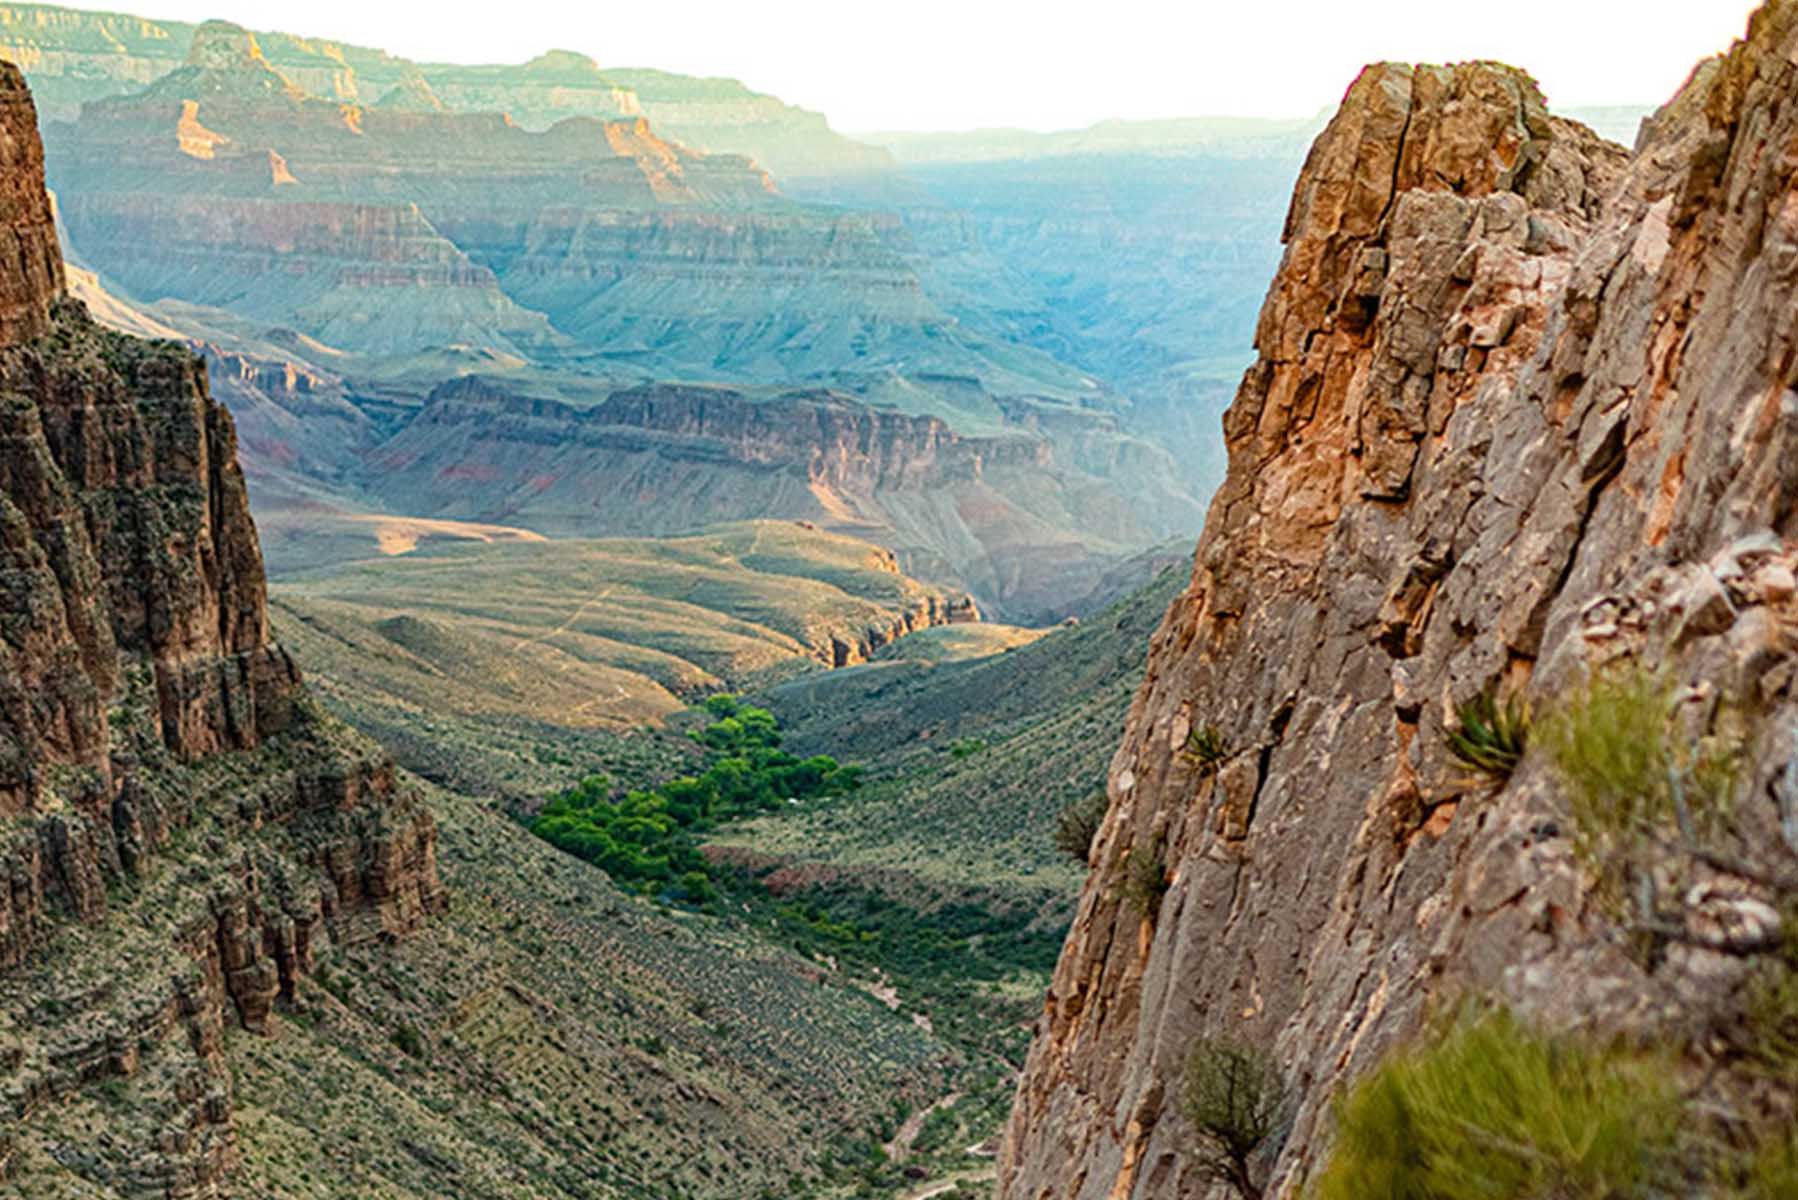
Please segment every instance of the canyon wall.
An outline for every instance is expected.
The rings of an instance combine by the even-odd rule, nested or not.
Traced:
[[[829,389],[763,393],[716,387],[653,385],[616,391],[585,407],[532,396],[477,377],[444,383],[402,430],[370,452],[360,485],[394,511],[530,528],[553,536],[674,535],[749,513],[804,521],[892,546],[911,575],[956,580],[1008,615],[1060,619],[1110,566],[1196,522],[1198,513],[1168,455],[1121,433],[1109,414],[1019,410],[1009,426],[991,436],[962,435],[940,418],[873,408]]]
[[[1369,67],[1312,150],[1290,207],[1284,260],[1260,316],[1258,353],[1226,418],[1229,476],[1212,506],[1187,592],[1168,610],[1109,776],[1111,807],[1091,853],[1092,870],[1029,1056],[1000,1163],[1005,1200],[1164,1198],[1227,1194],[1201,1167],[1180,1101],[1185,1057],[1205,1037],[1264,1047],[1287,1085],[1289,1123],[1252,1164],[1268,1195],[1297,1196],[1329,1146],[1331,1095],[1460,996],[1488,995],[1549,1026],[1681,1035],[1703,1046],[1748,966],[1705,911],[1789,865],[1798,711],[1798,610],[1791,574],[1798,547],[1798,397],[1793,390],[1798,114],[1798,4],[1777,0],[1726,58],[1706,63],[1647,127],[1633,156],[1548,113],[1526,75],[1490,64]],[[1470,779],[1445,745],[1460,703],[1513,689],[1542,714],[1607,663],[1654,670],[1672,687],[1682,728],[1739,738],[1739,783],[1728,852],[1747,876],[1708,869],[1667,903],[1672,949],[1644,958],[1575,855],[1566,791],[1540,751],[1499,786]],[[1212,728],[1225,752],[1215,763],[1183,752],[1193,731]],[[1137,908],[1126,897],[1132,873],[1166,892]]]
[[[91,1185],[168,1196],[222,1196],[233,1160],[233,1104],[220,1041],[228,1024],[272,1032],[275,1009],[337,944],[403,935],[441,906],[431,818],[374,750],[314,710],[291,660],[269,636],[263,569],[228,414],[209,397],[203,364],[186,350],[103,331],[64,290],[32,103],[17,68],[0,63],[0,222],[13,244],[0,272],[0,817],[8,829],[0,864],[0,1090],[9,1128],[0,1142],[0,1178],[27,1144],[70,1147],[62,1113],[86,1087],[129,1079],[139,1101],[104,1140],[84,1144],[62,1167]]]

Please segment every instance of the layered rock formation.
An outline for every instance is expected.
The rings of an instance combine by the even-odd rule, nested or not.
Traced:
[[[1267,1048],[1288,1085],[1290,1126],[1253,1164],[1269,1195],[1296,1195],[1328,1147],[1330,1095],[1419,1028],[1430,1004],[1485,993],[1549,1025],[1693,1034],[1726,1025],[1742,952],[1699,908],[1790,873],[1790,846],[1798,629],[1789,564],[1798,556],[1798,407],[1792,390],[1794,195],[1798,5],[1778,0],[1757,14],[1748,40],[1709,64],[1650,122],[1634,157],[1548,114],[1528,77],[1493,65],[1369,68],[1311,152],[1286,224],[1286,255],[1261,315],[1254,366],[1226,420],[1230,467],[1200,543],[1190,588],[1168,611],[1110,775],[1111,809],[1092,851],[1093,869],[1031,1052],[1000,1164],[1006,1200],[1223,1195],[1198,1164],[1193,1133],[1178,1107],[1184,1060],[1198,1038],[1223,1036]],[[1497,788],[1469,781],[1444,744],[1460,702],[1513,687],[1544,713],[1588,673],[1618,662],[1664,673],[1695,736],[1724,725],[1740,740],[1739,783],[1729,847],[1739,874],[1702,870],[1660,916],[1676,934],[1667,954],[1641,956],[1573,854],[1565,788],[1539,751]],[[1228,753],[1216,764],[1182,753],[1192,731],[1213,727]],[[1167,884],[1141,911],[1124,898],[1131,873]]]
[[[331,945],[405,933],[440,905],[432,820],[375,753],[313,712],[290,658],[269,637],[263,572],[228,415],[209,398],[203,365],[185,350],[104,332],[64,292],[32,105],[17,69],[0,64],[0,224],[14,243],[0,272],[0,586],[0,819],[6,826],[0,897],[0,1080],[10,1123],[66,1146],[71,1132],[55,1133],[61,1105],[103,1079],[132,1079],[144,1100],[107,1140],[81,1146],[64,1167],[92,1185],[128,1183],[135,1194],[218,1195],[232,1163],[231,1087],[220,1045],[227,1023],[262,1031]],[[0,1175],[11,1165],[12,1137],[0,1155]],[[99,963],[117,973],[96,984]]]
[[[617,391],[587,407],[522,395],[477,377],[444,384],[407,426],[372,453],[361,485],[397,512],[522,526],[555,536],[676,534],[748,513],[802,520],[892,545],[914,576],[955,579],[1009,614],[1058,618],[1132,547],[1160,541],[1197,518],[1174,463],[1163,453],[1119,433],[1113,417],[1069,410],[1020,410],[1012,426],[993,436],[963,436],[940,419],[868,407],[843,394],[822,390],[764,395],[729,389],[658,385]]]
[[[282,33],[257,34],[270,63],[307,93],[365,108],[384,104],[398,90],[408,107],[426,94],[455,112],[504,112],[525,129],[544,130],[569,117],[610,119],[646,116],[676,138],[706,151],[753,156],[780,176],[801,181],[809,190],[837,199],[865,198],[889,203],[910,193],[890,154],[835,133],[821,114],[800,109],[731,80],[698,78],[659,71],[601,69],[589,56],[554,49],[520,65],[417,64],[377,49]],[[198,26],[189,23],[31,4],[0,5],[0,55],[23,66],[37,92],[41,110],[54,120],[72,120],[86,102],[129,93],[182,66]]]
[[[293,326],[319,339],[355,350],[394,353],[462,343],[554,358],[560,341],[546,316],[515,304],[489,269],[440,232],[436,222],[479,216],[523,236],[530,216],[545,208],[590,212],[674,205],[755,203],[768,198],[772,184],[745,159],[707,157],[658,140],[642,121],[571,120],[541,134],[526,133],[500,113],[457,114],[411,104],[363,107],[312,97],[270,63],[253,35],[216,21],[197,29],[186,63],[138,94],[90,103],[77,125],[53,128],[52,178],[72,240],[89,262],[140,299],[174,298]]]

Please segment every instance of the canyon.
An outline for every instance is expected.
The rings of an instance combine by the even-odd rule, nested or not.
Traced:
[[[246,462],[259,517],[287,534],[270,546],[276,571],[331,560],[347,546],[337,535],[310,538],[312,512],[467,520],[560,537],[682,532],[745,513],[809,521],[889,545],[908,568],[972,590],[986,607],[1017,619],[1055,619],[1115,597],[1106,581],[1137,554],[1196,527],[1214,469],[1194,466],[1207,439],[1170,384],[1146,383],[1157,403],[1135,403],[1013,319],[988,319],[974,280],[995,267],[930,244],[926,211],[833,204],[734,150],[767,114],[717,124],[683,101],[670,127],[710,143],[704,151],[665,137],[657,111],[569,81],[595,75],[591,62],[557,54],[516,69],[427,70],[359,51],[257,35],[223,21],[126,38],[114,18],[15,8],[6,21],[26,69],[56,96],[82,91],[70,119],[46,121],[47,168],[65,235],[93,309],[129,331],[171,331],[210,357],[220,397],[246,419]],[[107,58],[110,94],[87,96],[95,63],[79,54],[90,38],[122,42],[130,64]],[[721,385],[711,407],[730,416],[697,436],[685,426],[696,383]],[[727,426],[749,418],[775,444],[751,455]],[[544,453],[550,417],[584,431]],[[178,65],[166,56],[185,33],[192,41]],[[708,80],[704,92],[721,104],[734,92]],[[539,414],[522,447],[518,413]],[[1085,339],[1109,345],[1116,322]],[[648,386],[662,402],[632,403]]]
[[[1797,0],[1772,0],[1660,110],[1556,114],[1527,73],[1495,62],[1368,66],[1328,120],[1112,122],[1077,132],[840,136],[823,119],[734,82],[607,66],[560,49],[518,65],[431,65],[333,41],[29,5],[1,6],[0,124],[0,1185],[27,1197],[961,1197],[990,1183],[1001,1200],[1251,1200],[1341,1195],[1356,1098],[1487,1010],[1563,1050],[1637,1056],[1665,1076],[1682,1142],[1647,1165],[1657,1193],[1765,1200],[1798,1179],[1798,471]],[[1267,1076],[1266,1125],[1225,1172],[1194,1076],[1222,1046]],[[1569,763],[1580,737],[1622,759],[1648,745],[1658,777],[1596,805]],[[1645,727],[1591,729],[1590,696],[1638,681]],[[1453,1125],[1433,1119],[1382,1126],[1398,1179],[1422,1124]]]

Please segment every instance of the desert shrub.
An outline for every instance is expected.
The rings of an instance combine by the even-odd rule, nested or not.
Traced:
[[[1257,1200],[1261,1194],[1250,1169],[1251,1158],[1276,1130],[1284,1104],[1284,1086],[1275,1064],[1259,1049],[1227,1040],[1205,1039],[1196,1044],[1188,1054],[1182,1081],[1181,1108],[1198,1135],[1197,1162],[1210,1177],[1229,1183],[1246,1200]]]
[[[1229,752],[1224,737],[1215,725],[1208,724],[1192,729],[1181,754],[1198,769],[1201,775],[1208,775],[1217,771]]]
[[[402,1025],[394,1031],[392,1038],[394,1045],[409,1057],[421,1060],[425,1055],[425,1047],[423,1037],[416,1028],[410,1025]]]
[[[1470,699],[1458,709],[1458,726],[1446,736],[1450,754],[1464,766],[1501,781],[1509,777],[1521,759],[1527,741],[1529,720],[1527,708],[1516,694],[1501,703],[1495,691],[1488,691]]]
[[[1158,914],[1161,903],[1171,885],[1167,877],[1164,843],[1157,838],[1152,845],[1132,850],[1125,863],[1122,896],[1125,902],[1145,920],[1154,920]]]
[[[1669,1063],[1661,1056],[1571,1037],[1554,1037],[1530,1030],[1502,1011],[1464,1015],[1426,1044],[1392,1056],[1344,1095],[1336,1104],[1337,1139],[1318,1182],[1316,1200],[1536,1200],[1621,1200],[1651,1193],[1653,1181],[1665,1178],[1678,1138],[1681,1110]]]
[[[1649,866],[1644,853],[1675,845],[1689,849],[1718,835],[1727,820],[1736,764],[1734,744],[1720,736],[1680,739],[1672,734],[1673,690],[1665,680],[1638,667],[1599,673],[1561,702],[1543,725],[1540,736],[1568,793],[1577,849],[1611,892],[1648,880]]]
[[[1108,810],[1108,798],[1105,791],[1098,790],[1065,806],[1057,816],[1053,836],[1054,845],[1060,852],[1084,865],[1090,862],[1091,849]]]

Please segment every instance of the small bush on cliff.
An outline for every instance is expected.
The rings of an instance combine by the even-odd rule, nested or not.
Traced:
[[[1092,847],[1108,809],[1108,798],[1106,792],[1099,790],[1064,807],[1057,817],[1053,837],[1054,845],[1060,852],[1084,865],[1089,863]]]
[[[1152,921],[1158,916],[1161,903],[1171,885],[1167,875],[1164,841],[1158,837],[1149,846],[1133,849],[1125,862],[1121,898],[1144,919]]]
[[[1650,1194],[1655,1180],[1665,1180],[1679,1133],[1680,1107],[1669,1064],[1660,1057],[1570,1037],[1553,1037],[1530,1030],[1503,1012],[1465,1015],[1429,1044],[1396,1054],[1349,1090],[1336,1104],[1337,1140],[1316,1186],[1316,1200],[1534,1200],[1614,1200]]]
[[[1197,1163],[1210,1178],[1228,1183],[1246,1200],[1258,1200],[1262,1192],[1253,1177],[1250,1160],[1275,1131],[1284,1105],[1284,1086],[1276,1066],[1266,1054],[1255,1048],[1226,1040],[1203,1039],[1189,1051],[1182,1082],[1181,1108],[1198,1134]]]
[[[1722,736],[1674,737],[1674,691],[1667,681],[1636,666],[1598,674],[1566,698],[1544,724],[1540,737],[1569,793],[1577,849],[1615,901],[1631,895],[1642,921],[1656,917],[1654,865],[1675,851],[1694,851],[1719,836],[1728,818],[1737,760],[1734,741]]]
[[[1218,770],[1229,753],[1227,744],[1221,732],[1215,725],[1208,724],[1192,729],[1181,755],[1196,768],[1202,776],[1212,774]]]
[[[1516,695],[1501,703],[1495,690],[1477,695],[1459,707],[1457,728],[1447,735],[1448,747],[1452,756],[1464,766],[1499,781],[1507,779],[1520,761],[1527,741],[1529,717],[1527,708]]]

